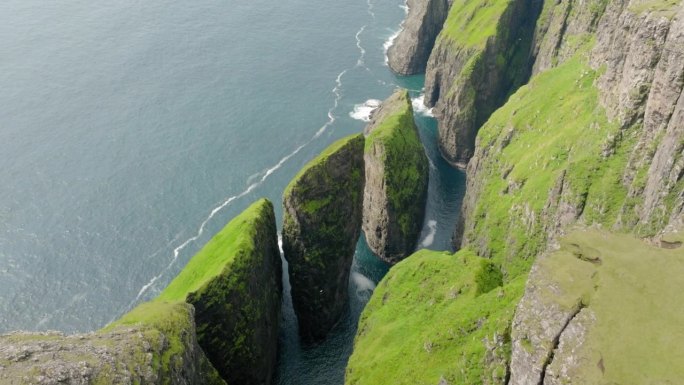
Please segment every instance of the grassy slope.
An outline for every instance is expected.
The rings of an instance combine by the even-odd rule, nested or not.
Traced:
[[[563,248],[541,262],[541,266],[551,279],[560,283],[561,292],[550,293],[552,301],[576,302],[576,298],[583,298],[585,303],[596,315],[596,323],[591,327],[585,343],[573,353],[576,362],[603,363],[605,374],[595,364],[582,365],[579,371],[573,371],[568,374],[578,383],[587,384],[609,383],[624,384],[679,383],[684,375],[684,333],[681,327],[684,322],[684,298],[680,295],[684,287],[681,278],[684,274],[684,252],[682,248],[669,250],[653,246],[627,235],[618,235],[594,230],[573,233],[562,241]],[[572,251],[578,248],[590,251],[601,258],[601,264],[593,264],[577,259]]]
[[[397,108],[384,118],[381,123],[367,136],[365,143],[365,152],[369,153],[374,145],[381,145],[384,149],[385,178],[389,203],[398,215],[397,219],[405,239],[410,235],[412,222],[416,217],[415,210],[406,210],[416,206],[416,201],[420,196],[425,185],[428,173],[427,159],[415,125],[413,111],[408,91],[402,91],[403,95],[397,102]]]
[[[443,377],[450,384],[467,384],[480,383],[483,376],[504,376],[504,367],[488,367],[484,362],[486,338],[493,339],[494,335],[507,336],[515,305],[523,293],[525,277],[521,276],[500,288],[500,273],[488,263],[469,251],[463,250],[454,255],[442,252],[421,251],[396,265],[378,286],[362,315],[352,357],[349,363],[346,376],[346,384],[438,384]],[[508,344],[500,354],[507,355]]]
[[[598,74],[584,64],[579,56],[565,64],[541,74],[513,95],[505,105],[494,114],[481,130],[478,137],[479,147],[490,150],[486,163],[477,173],[484,183],[472,216],[475,223],[474,229],[465,237],[469,239],[484,239],[495,261],[501,265],[508,276],[513,277],[528,271],[532,260],[521,256],[532,257],[544,249],[546,241],[543,223],[556,213],[544,212],[551,191],[564,171],[567,188],[564,192],[568,206],[581,207],[586,201],[585,218],[593,222],[612,224],[625,198],[626,190],[619,182],[619,172],[627,163],[623,145],[612,156],[602,157],[602,150],[613,141],[617,133],[617,126],[608,122],[604,111],[598,104],[598,90],[592,85]]]
[[[451,8],[443,29],[439,38],[448,39],[462,47],[467,48],[483,47],[488,39],[496,34],[499,20],[509,4],[514,0],[455,0]]]

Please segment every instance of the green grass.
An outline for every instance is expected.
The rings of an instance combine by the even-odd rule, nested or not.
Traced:
[[[390,99],[394,107],[370,133],[365,142],[365,154],[372,154],[375,146],[382,147],[377,153],[382,154],[385,173],[386,191],[388,200],[393,212],[399,213],[397,220],[404,239],[408,239],[412,232],[416,232],[415,224],[417,213],[410,208],[423,209],[416,203],[420,198],[427,183],[428,169],[428,161],[414,121],[414,116],[408,91],[402,90]]]
[[[658,14],[671,19],[676,15],[677,11],[676,7],[681,4],[681,0],[642,0],[640,1],[632,2],[628,9],[631,12],[637,14],[641,14],[649,12]]]
[[[483,47],[488,38],[496,35],[500,18],[513,0],[455,0],[451,8],[443,29],[441,33],[441,38],[449,39],[464,48]]]
[[[203,247],[188,263],[180,273],[159,296],[156,300],[165,301],[185,301],[189,294],[198,291],[210,281],[231,267],[238,255],[252,253],[255,248],[254,240],[256,233],[255,222],[264,215],[264,210],[272,210],[272,205],[267,199],[260,199],[232,220]]]
[[[478,145],[489,152],[476,177],[484,181],[471,217],[475,225],[465,237],[474,242],[483,241],[488,252],[503,269],[507,277],[512,278],[528,271],[533,257],[546,247],[544,223],[557,214],[546,209],[550,194],[565,172],[563,196],[566,204],[581,210],[588,201],[591,208],[591,221],[609,224],[614,220],[627,192],[617,179],[616,171],[624,169],[627,159],[625,152],[619,149],[613,156],[602,157],[604,147],[618,131],[617,125],[609,122],[598,101],[598,91],[593,85],[598,74],[587,66],[579,56],[562,65],[539,75],[513,95],[505,105],[495,112],[479,132]]]
[[[564,303],[568,306],[580,298],[596,316],[596,322],[590,327],[584,343],[573,352],[575,362],[586,363],[577,370],[571,369],[570,375],[576,383],[589,384],[607,383],[672,384],[679,383],[684,374],[684,333],[681,327],[684,322],[684,298],[681,294],[684,287],[681,278],[684,274],[684,249],[666,249],[653,246],[631,236],[593,230],[576,232],[562,240],[562,249],[541,261],[542,272],[551,280],[558,282],[560,289],[548,294],[550,301]],[[577,258],[577,254],[587,251],[600,258],[601,264],[590,263]],[[603,361],[605,373],[595,364]],[[681,238],[681,234],[669,236]]]
[[[362,315],[352,355],[347,370],[345,383],[349,385],[404,384],[438,384],[442,378],[450,384],[467,384],[482,383],[483,378],[498,378],[502,381],[505,376],[505,365],[485,363],[486,340],[492,340],[496,334],[505,341],[502,347],[492,353],[506,360],[510,352],[509,327],[515,307],[523,292],[525,277],[521,276],[502,287],[490,285],[487,292],[478,293],[479,277],[491,275],[490,265],[466,249],[456,254],[423,250],[416,253],[393,267],[377,288]]]

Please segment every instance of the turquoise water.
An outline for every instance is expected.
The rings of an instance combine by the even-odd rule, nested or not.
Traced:
[[[398,79],[386,68],[383,44],[397,31],[404,14],[401,0],[320,1],[314,6],[302,0],[274,1],[200,0],[191,2],[71,0],[52,2],[37,0],[6,0],[0,3],[0,276],[0,331],[57,329],[69,332],[96,330],[143,301],[154,297],[182,268],[191,256],[221,227],[258,197],[267,197],[275,203],[279,221],[281,191],[298,169],[335,139],[361,130],[366,123],[350,116],[365,100],[386,98],[398,84],[410,88],[415,98],[419,93],[423,78]],[[288,298],[285,302],[279,382],[283,384],[340,384],[358,316],[373,287],[387,270],[360,242],[352,276],[350,311],[327,342],[315,347],[301,347],[296,338],[296,324]],[[433,164],[426,224],[421,242],[429,248],[447,249],[464,184],[462,174],[447,167],[436,152],[434,120],[419,115],[419,126]]]

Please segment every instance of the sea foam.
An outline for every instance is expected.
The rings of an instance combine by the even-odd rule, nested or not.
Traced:
[[[370,122],[371,118],[372,112],[380,106],[381,101],[376,99],[370,99],[361,104],[355,104],[353,111],[349,112],[349,116],[357,120],[360,120],[366,122]]]
[[[437,221],[433,220],[429,220],[428,223],[429,232],[421,242],[419,247],[425,248],[431,246],[434,242],[435,237],[437,229]]]
[[[434,109],[426,107],[424,103],[425,95],[426,94],[422,93],[417,97],[412,99],[412,104],[414,112],[420,115],[428,117],[434,117],[433,110]]]

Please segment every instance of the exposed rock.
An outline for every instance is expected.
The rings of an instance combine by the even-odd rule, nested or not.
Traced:
[[[448,14],[449,4],[447,0],[408,0],[407,5],[409,9],[408,14],[402,25],[402,30],[387,51],[389,67],[395,72],[402,75],[411,75],[425,72],[427,62],[436,39]]]
[[[121,326],[101,332],[66,336],[58,332],[38,333],[27,333],[17,332],[0,336],[0,383],[9,385],[106,384],[175,384],[179,385],[198,384],[225,385],[207,359],[196,341],[192,306],[180,303],[173,305],[163,305],[163,318],[153,320],[149,324],[131,327]],[[149,304],[143,304],[139,310],[146,311]]]
[[[228,383],[249,384],[270,384],[276,365],[282,289],[282,272],[280,255],[277,243],[277,232],[273,207],[270,201],[261,198],[233,220],[206,244],[162,293],[158,300],[183,300],[195,306],[195,318],[197,325],[199,343],[214,366]]]
[[[541,4],[539,0],[494,0],[484,3],[469,0],[455,3],[451,8],[447,19],[430,56],[427,68],[425,84],[426,93],[425,102],[430,107],[434,106],[435,115],[439,123],[439,145],[445,159],[454,165],[464,167],[473,154],[476,136],[479,128],[497,108],[503,104],[510,93],[526,81],[530,71],[530,49],[535,23]]]
[[[307,341],[315,341],[323,339],[336,323],[348,305],[348,283],[352,259],[360,233],[362,213],[362,199],[364,179],[364,165],[363,161],[364,137],[360,134],[345,138],[333,144],[320,155],[305,166],[285,190],[283,198],[284,212],[283,237],[283,251],[289,265],[289,274],[294,308],[298,318],[300,336]]]
[[[683,306],[680,293],[684,286],[678,278],[684,273],[684,254],[675,250],[659,248],[629,236],[612,234],[600,231],[584,231],[574,233],[562,240],[561,249],[539,259],[529,277],[524,297],[517,308],[512,331],[511,385],[551,385],[573,383],[589,384],[652,383],[675,384],[684,373],[684,369],[679,363],[684,355],[684,336],[676,332],[684,319]],[[595,263],[597,256],[601,263]]]
[[[414,120],[410,97],[406,90],[399,90],[384,102],[379,109],[374,112],[372,121],[365,129],[367,135],[364,154],[365,168],[365,183],[363,205],[363,228],[369,247],[374,253],[387,262],[395,263],[412,253],[420,233],[424,217],[428,183],[429,165]]]

